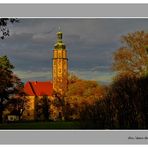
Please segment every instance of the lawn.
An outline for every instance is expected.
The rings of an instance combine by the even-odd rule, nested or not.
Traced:
[[[0,124],[0,129],[27,129],[31,130],[36,129],[82,129],[79,127],[81,127],[79,122],[75,121],[56,121],[52,122],[26,122],[10,123],[6,123]]]

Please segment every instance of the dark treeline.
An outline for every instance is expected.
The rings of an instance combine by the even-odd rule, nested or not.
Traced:
[[[87,106],[87,104],[81,113],[81,117],[80,118],[82,122],[82,127],[87,128],[108,129],[147,129],[148,127],[148,77],[146,76],[144,77],[139,78],[133,77],[122,77],[115,81],[108,90],[107,94],[105,95],[103,100],[97,100],[95,104]]]

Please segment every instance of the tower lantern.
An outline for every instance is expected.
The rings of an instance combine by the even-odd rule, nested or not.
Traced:
[[[57,32],[57,37],[59,42],[62,42],[62,32],[58,31],[60,32]]]
[[[63,94],[65,93],[67,89],[68,73],[68,61],[67,54],[66,45],[63,43],[62,38],[63,33],[59,30],[59,32],[57,32],[57,41],[55,45],[54,44],[53,57],[53,87],[54,91],[59,92],[57,93]]]

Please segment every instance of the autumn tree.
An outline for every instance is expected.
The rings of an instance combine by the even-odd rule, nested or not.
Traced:
[[[29,108],[28,101],[29,101],[27,97],[26,98],[26,93],[24,91],[24,86],[20,79],[15,75],[13,77],[13,83],[15,83],[15,86],[12,97],[9,99],[7,104],[6,108],[10,113],[13,112],[17,112],[18,117],[19,115],[19,120],[23,119],[21,118],[25,110],[27,110],[28,106]]]
[[[16,97],[22,98],[23,95],[24,97],[24,93],[20,91],[23,89],[21,89],[22,84],[19,78],[15,75],[14,74],[12,70],[13,70],[14,66],[12,65],[7,57],[8,56],[3,56],[1,57],[0,58],[0,122],[4,121],[3,120],[3,111],[5,110],[8,105],[10,100],[15,98]],[[20,104],[19,107],[20,109]]]
[[[55,105],[54,112],[56,108],[57,109],[59,114],[57,114],[57,119],[74,120],[79,120],[80,118],[80,113],[83,107],[87,105],[91,105],[95,103],[96,100],[100,100],[102,99],[105,92],[105,87],[100,85],[95,81],[85,80],[83,80],[79,78],[73,74],[69,74],[68,79],[68,88],[65,94],[61,94],[56,92],[53,92],[54,99],[51,103],[54,107]]]
[[[134,33],[128,33],[127,35],[123,36],[122,35],[122,39],[123,47],[119,48],[114,54],[114,60],[113,67],[115,71],[119,72],[119,74],[126,75],[134,75],[138,77],[146,74],[148,70],[148,55],[147,51],[148,39],[148,34],[143,31],[138,31]]]
[[[148,82],[147,84],[148,62],[148,45],[148,34],[143,31],[138,31],[134,33],[130,33],[125,36],[122,36],[122,41],[124,44],[124,46],[118,49],[114,54],[114,61],[113,66],[114,70],[118,72],[116,76],[115,77],[110,90],[110,95],[109,97],[112,102],[112,107],[114,111],[113,120],[114,118],[114,123],[116,128],[124,129],[128,128],[130,129],[141,128],[145,128],[147,123],[147,111],[148,113],[147,107],[148,102],[146,98],[147,94]]]
[[[67,119],[80,119],[80,113],[83,106],[88,105],[93,105],[96,100],[100,100],[102,99],[105,92],[105,87],[104,87],[100,85],[95,81],[86,80],[82,80],[75,76],[76,75],[71,75],[70,77],[69,75],[68,86],[68,90],[65,97],[65,115]]]
[[[68,82],[68,90],[66,94],[68,96],[74,96],[79,98],[79,97],[87,99],[88,97],[90,101],[92,101],[96,99],[101,98],[102,94],[103,96],[104,91],[104,87],[100,85],[95,81],[91,80],[84,80],[80,79],[74,75],[72,76],[70,76]]]
[[[11,93],[13,86],[12,82],[11,81],[13,78],[12,74],[13,65],[11,64],[6,56],[2,56],[4,57],[0,57],[0,122],[2,122],[2,118],[4,109],[7,102],[11,94]]]
[[[52,115],[51,115],[54,120],[63,120],[64,119],[65,105],[65,94],[63,94],[53,91],[53,94],[52,94],[54,98],[55,99],[51,101],[51,106],[50,107],[52,111]]]

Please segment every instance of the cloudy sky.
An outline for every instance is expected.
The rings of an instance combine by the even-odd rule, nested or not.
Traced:
[[[9,25],[11,35],[4,40],[0,40],[0,55],[7,55],[15,67],[14,71],[24,82],[30,80],[44,81],[52,79],[52,53],[53,47],[56,41],[56,33],[58,30],[59,25],[63,33],[63,40],[65,43],[67,48],[69,61],[69,71],[74,73],[81,78],[85,79],[96,80],[100,82],[105,83],[111,82],[114,73],[111,69],[111,67],[113,60],[112,54],[122,45],[120,41],[121,35],[125,35],[129,32],[133,32],[141,30],[148,31],[148,19],[111,19],[107,18],[87,19],[74,19],[66,18],[68,19],[58,18],[46,18],[39,19],[35,18],[29,19],[24,19],[20,18],[20,23],[14,24]]]

